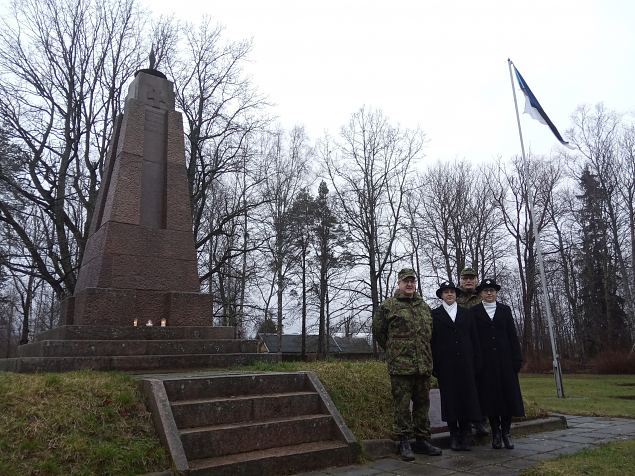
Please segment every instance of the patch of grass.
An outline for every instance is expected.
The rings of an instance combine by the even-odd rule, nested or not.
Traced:
[[[0,373],[0,474],[8,476],[33,474],[62,475],[129,475],[162,470],[169,467],[168,459],[156,436],[135,380],[124,373],[83,371],[58,374],[22,374]]]
[[[553,460],[543,461],[532,467],[520,472],[524,476],[570,476],[583,475],[620,476],[632,473],[635,466],[635,440],[629,440],[620,442],[611,443],[590,449],[586,449],[571,455],[562,456]]]
[[[610,416],[635,418],[635,400],[628,397],[635,397],[635,375],[605,375],[583,374],[564,374],[563,383],[565,398],[561,399],[557,397],[554,379],[551,375],[521,375],[520,381],[523,395],[528,400],[537,402],[538,406],[546,410],[554,412],[593,416]]]
[[[314,371],[328,392],[349,428],[358,440],[392,438],[393,415],[392,398],[390,390],[390,380],[385,363],[375,360],[352,361],[336,360],[326,360],[309,362],[256,363],[239,369],[244,370],[271,371]],[[527,417],[535,417],[545,414],[535,402],[525,399]],[[436,387],[436,379],[432,378],[433,387]]]

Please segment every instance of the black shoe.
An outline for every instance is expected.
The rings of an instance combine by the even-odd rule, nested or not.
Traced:
[[[512,440],[510,434],[503,434],[502,436],[502,440],[506,449],[514,449],[514,445]]]
[[[413,449],[415,453],[424,454],[430,456],[437,456],[442,454],[442,450],[439,448],[432,445],[429,441],[422,438],[417,438],[415,443]]]
[[[474,430],[474,434],[477,436],[488,436],[489,432],[483,423],[484,422],[474,422],[473,425]]]
[[[459,438],[459,450],[462,451],[471,451],[470,444],[471,439],[471,435],[467,434],[462,434]]]
[[[462,448],[459,447],[461,446],[460,442],[459,437],[455,435],[451,435],[450,440],[450,449],[454,451],[458,451]]]
[[[492,433],[492,448],[495,449],[502,449],[502,445],[501,434],[500,432],[496,432]]]
[[[408,438],[402,436],[399,443],[399,453],[402,460],[407,461],[414,461],[415,457],[410,444]]]

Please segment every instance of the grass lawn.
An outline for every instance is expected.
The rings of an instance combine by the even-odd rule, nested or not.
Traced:
[[[169,467],[167,456],[160,444],[142,400],[136,381],[126,374],[109,372],[78,371],[58,374],[17,374],[0,372],[0,474],[4,476],[47,475],[130,475],[162,470]]]
[[[552,412],[594,416],[610,416],[635,418],[635,375],[605,375],[583,374],[564,374],[563,379],[564,394],[566,398],[562,399],[557,398],[555,383],[553,375],[527,375],[521,374],[520,382],[524,398],[530,401],[535,401],[539,407]]]
[[[553,375],[521,375],[521,385],[524,397],[537,402],[540,407],[550,411],[570,414],[635,418],[635,375],[610,375],[571,374],[563,376],[564,399],[557,398]],[[597,475],[620,475],[633,474],[635,470],[635,440],[612,443],[540,463],[522,473],[524,476]]]
[[[604,445],[591,449],[586,449],[572,455],[563,456],[554,460],[544,461],[522,472],[522,476],[577,476],[587,475],[610,476],[621,476],[633,474],[635,470],[635,440],[628,440]]]

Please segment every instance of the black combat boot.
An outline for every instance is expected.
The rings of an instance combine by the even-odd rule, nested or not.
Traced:
[[[412,461],[416,458],[413,452],[408,437],[401,436],[399,444],[399,453],[402,460],[407,461]]]
[[[437,456],[442,454],[442,450],[439,448],[432,445],[428,440],[421,438],[417,437],[414,445],[413,449],[415,453],[424,454],[430,456]]]

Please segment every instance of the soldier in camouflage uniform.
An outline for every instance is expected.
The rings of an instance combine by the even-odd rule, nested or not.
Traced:
[[[416,275],[414,270],[406,268],[398,272],[398,288],[393,296],[381,303],[373,318],[373,334],[380,347],[385,350],[387,365],[391,380],[391,387],[394,404],[394,432],[399,438],[399,451],[403,460],[410,461],[414,459],[413,452],[431,455],[441,455],[441,450],[430,443],[429,402],[430,378],[432,371],[432,357],[430,343],[432,327],[432,319],[429,307],[416,291]],[[411,448],[409,439],[413,434],[417,440]],[[413,404],[412,415],[409,408],[411,400]]]
[[[476,293],[477,277],[476,271],[470,267],[466,267],[461,271],[460,278],[460,284],[459,288],[461,293],[457,295],[456,301],[459,306],[469,309],[475,305],[481,303],[481,297]]]
[[[460,274],[460,284],[459,288],[461,293],[457,295],[456,300],[458,305],[467,309],[471,308],[476,305],[481,303],[482,299],[478,293],[476,293],[477,277],[477,273],[475,269],[471,267],[465,267]],[[484,420],[472,422],[474,433],[478,436],[485,436],[489,435],[489,431],[486,428],[486,419],[482,419]]]

